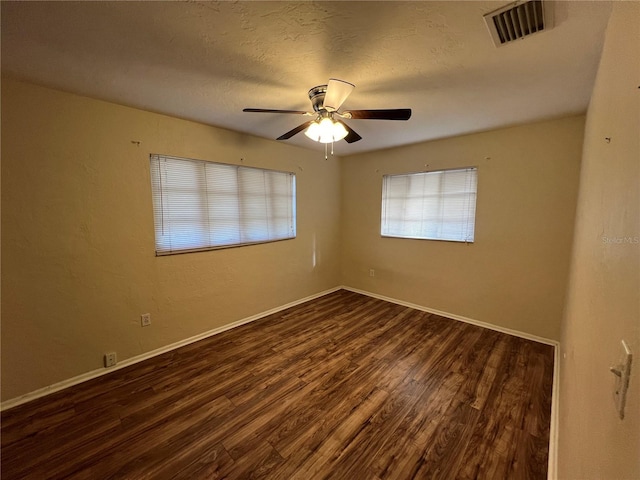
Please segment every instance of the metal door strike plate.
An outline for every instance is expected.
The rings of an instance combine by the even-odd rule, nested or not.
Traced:
[[[616,408],[618,412],[620,419],[624,419],[624,414],[626,401],[626,397],[629,385],[630,374],[632,361],[632,353],[626,342],[622,339],[622,344],[624,351],[624,357],[622,363],[614,366],[610,367],[610,371],[616,376],[615,383],[615,393],[614,395]]]

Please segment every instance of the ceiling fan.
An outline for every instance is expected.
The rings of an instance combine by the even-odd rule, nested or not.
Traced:
[[[327,85],[321,85],[311,88],[308,94],[313,107],[313,112],[286,110],[251,108],[245,108],[242,112],[298,114],[316,117],[304,123],[280,136],[276,140],[286,140],[303,131],[312,140],[322,143],[331,143],[343,139],[349,143],[359,141],[362,137],[346,124],[342,119],[408,120],[411,116],[411,109],[350,110],[339,112],[340,108],[355,87],[355,85],[345,81],[331,78]]]

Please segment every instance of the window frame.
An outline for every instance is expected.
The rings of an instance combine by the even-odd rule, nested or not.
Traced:
[[[297,238],[297,201],[296,176],[294,172],[168,155],[151,153],[149,159],[154,229],[155,253],[156,257],[224,249],[290,240]],[[187,196],[200,197],[204,202],[195,214],[192,222],[187,222],[187,229],[203,229],[202,238],[208,237],[208,241],[192,242],[198,246],[184,247],[171,245],[172,239],[163,242],[159,235],[173,220],[165,220],[165,216],[171,207],[164,204],[171,193],[169,189],[163,190],[162,177],[166,178],[166,172],[161,172],[162,160],[178,161],[193,166],[195,171],[202,167],[202,173],[195,173],[192,179],[195,183],[187,191]],[[265,203],[265,209],[269,213],[257,219],[267,222],[278,217],[274,212],[279,208],[272,200],[283,194],[276,192],[266,193],[266,184],[277,181],[277,175],[287,175],[288,182],[285,208],[287,212],[285,219],[287,233],[283,235],[268,235],[258,240],[242,241],[244,237],[256,234],[249,231],[250,221],[246,220],[248,200],[257,198]],[[220,234],[220,230],[215,230],[211,211],[213,206],[211,197],[226,195],[231,194],[232,202],[236,204],[237,212],[240,216],[231,224],[238,229],[237,235],[240,241],[229,243],[215,243],[213,239],[216,233]],[[216,182],[207,178],[207,165],[228,170],[227,174],[235,178],[235,184],[231,182],[226,184],[232,187],[230,191],[213,190],[211,184]],[[259,193],[247,189],[251,182],[251,177],[257,172],[277,174],[271,177],[265,176],[264,192]],[[242,171],[246,172],[246,180],[241,180]],[[167,234],[177,236],[177,232]],[[245,222],[241,219],[245,214]]]
[[[478,166],[465,166],[463,167],[455,167],[432,170],[382,175],[381,209],[380,222],[380,234],[382,238],[395,238],[421,240],[427,240],[471,244],[475,243],[475,238],[477,207]],[[394,177],[407,177],[440,173],[452,172],[457,171],[463,172],[468,171],[474,171],[474,182],[472,190],[464,193],[473,195],[473,202],[469,217],[472,221],[471,226],[471,238],[468,235],[463,238],[456,238],[432,236],[407,235],[403,235],[395,233],[389,233],[389,228],[385,229],[385,225],[389,223],[389,217],[386,215],[388,199],[386,193],[388,187],[387,183],[387,179]],[[441,199],[446,195],[439,191],[436,195]],[[421,216],[421,221],[424,221],[425,216]],[[438,225],[442,226],[444,222],[439,222]],[[467,234],[470,233],[467,228]],[[399,221],[405,221],[404,219]]]

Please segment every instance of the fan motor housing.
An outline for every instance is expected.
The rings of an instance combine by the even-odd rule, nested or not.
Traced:
[[[310,89],[308,93],[310,99],[313,107],[314,111],[319,112],[325,109],[323,105],[325,96],[327,89],[327,85],[320,85]]]

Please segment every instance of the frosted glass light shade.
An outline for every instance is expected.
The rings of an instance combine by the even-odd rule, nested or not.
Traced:
[[[330,143],[343,139],[348,133],[344,125],[329,118],[323,118],[319,123],[315,122],[310,125],[305,132],[306,136],[315,141],[322,143]]]

